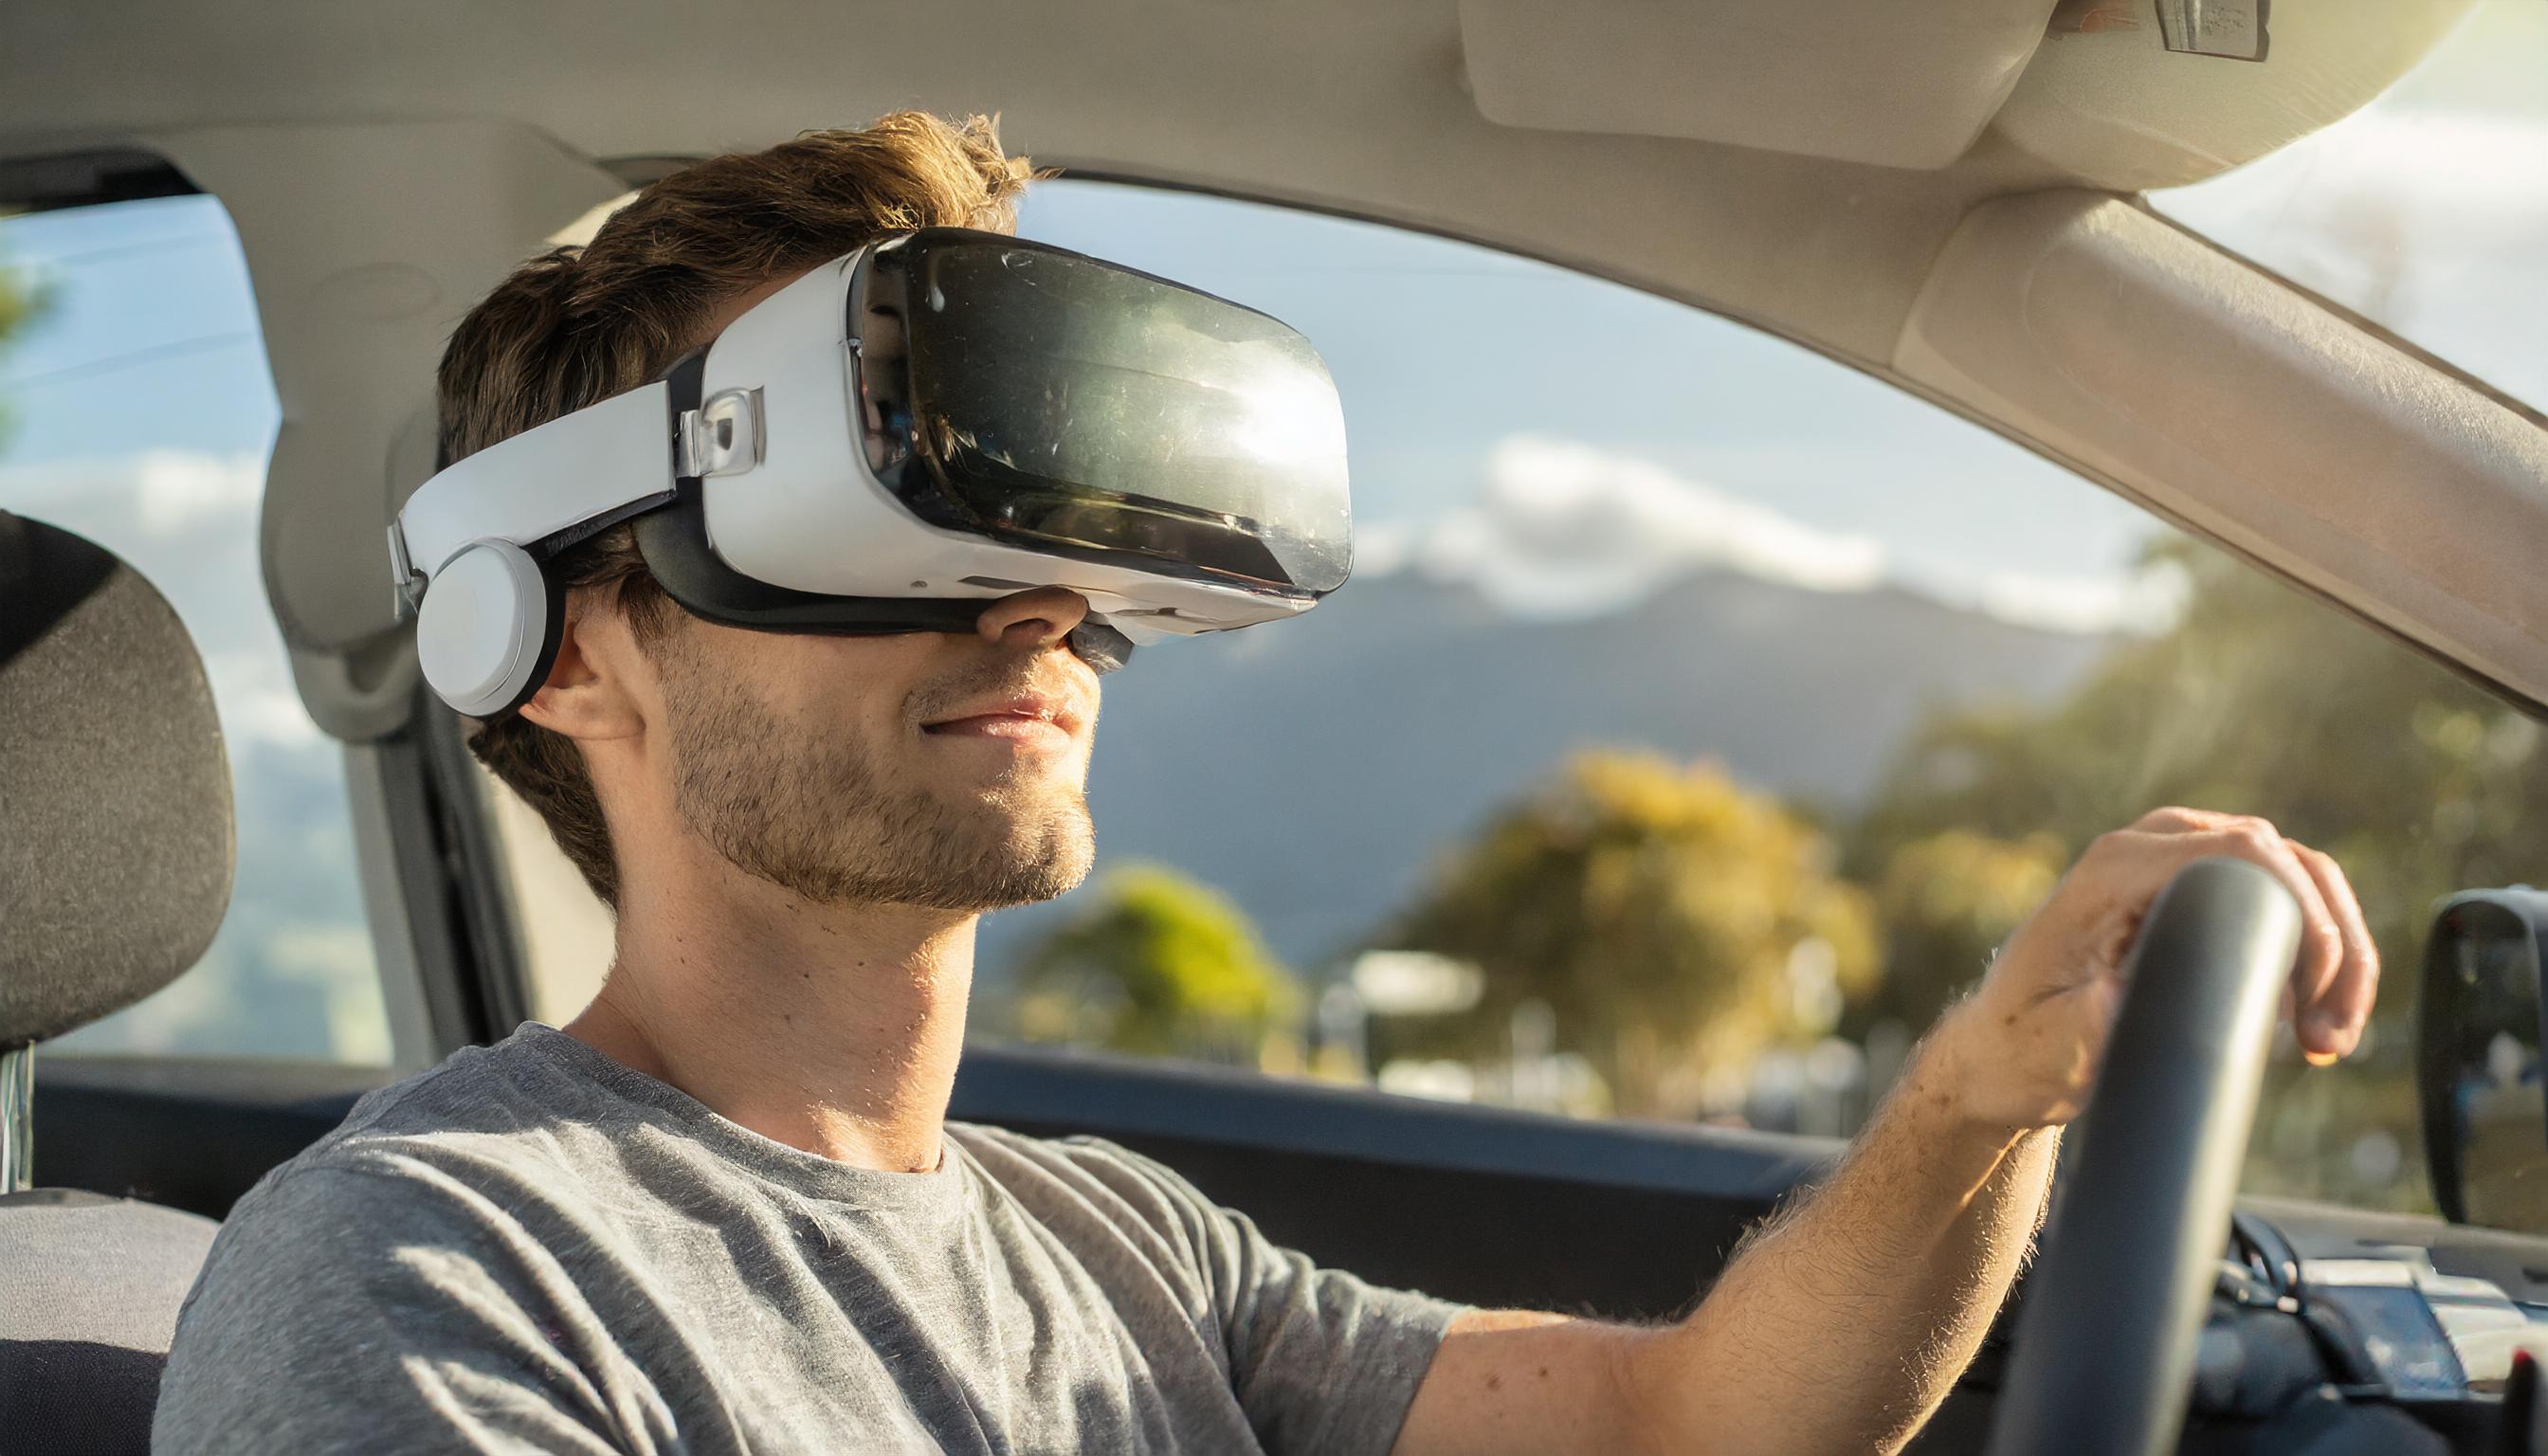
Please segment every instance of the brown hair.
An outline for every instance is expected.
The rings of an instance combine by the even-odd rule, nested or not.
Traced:
[[[919,112],[897,112],[864,129],[812,132],[760,152],[719,155],[663,177],[609,216],[587,246],[560,246],[527,261],[470,312],[450,338],[438,371],[439,448],[445,464],[652,379],[697,342],[696,335],[720,305],[766,282],[804,270],[884,235],[935,225],[1013,230],[1015,201],[1034,174],[1029,160],[1003,154],[992,119],[974,115],[956,123]],[[482,723],[470,742],[477,757],[538,812],[596,895],[616,909],[619,889],[608,831],[581,751],[563,736],[511,714]],[[550,568],[567,590],[607,590],[644,650],[658,646],[678,620],[676,609],[649,575],[624,524],[563,553]]]

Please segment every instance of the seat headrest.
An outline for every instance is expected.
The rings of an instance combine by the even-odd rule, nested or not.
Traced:
[[[141,1000],[197,961],[215,935],[229,900],[235,853],[229,774],[210,687],[191,637],[159,592],[112,554],[72,533],[0,510],[0,1048],[44,1040]]]

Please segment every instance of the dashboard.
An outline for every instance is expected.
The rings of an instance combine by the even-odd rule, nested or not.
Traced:
[[[2412,1416],[2417,1449],[2494,1452],[2518,1448],[2500,1445],[2504,1394],[2519,1350],[2548,1353],[2548,1238],[2451,1225],[2434,1219],[2363,1212],[2282,1200],[2242,1199],[2197,1352],[2186,1450],[2320,1451],[2315,1440],[2294,1445],[2292,1426],[2317,1407],[2322,1418],[2370,1429],[2387,1420],[2388,1438],[2341,1436],[2323,1450],[2391,1451]],[[2245,1443],[2200,1444],[2202,1436],[2243,1432]]]

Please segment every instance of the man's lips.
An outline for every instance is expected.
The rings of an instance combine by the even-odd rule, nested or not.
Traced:
[[[957,736],[1009,741],[1024,746],[1037,745],[1059,746],[1077,738],[1084,717],[1062,697],[1030,692],[975,706],[922,725],[922,732],[936,736]]]

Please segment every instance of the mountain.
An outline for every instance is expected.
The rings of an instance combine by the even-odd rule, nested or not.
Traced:
[[[1721,567],[1691,571],[1614,611],[1566,619],[1514,615],[1466,583],[1403,570],[1360,580],[1300,620],[1143,648],[1125,671],[1108,679],[1090,789],[1102,864],[1141,859],[1172,864],[1233,895],[1290,963],[1309,966],[1351,946],[1411,894],[1434,858],[1583,746],[1650,746],[1683,758],[1715,758],[1746,782],[1845,812],[1864,801],[1908,732],[1934,708],[1992,700],[2044,701],[2069,686],[2114,639],[2017,624],[1889,584],[1832,592]],[[995,915],[984,930],[984,971],[994,978],[1052,918],[1086,904],[1086,889],[1056,903]]]

